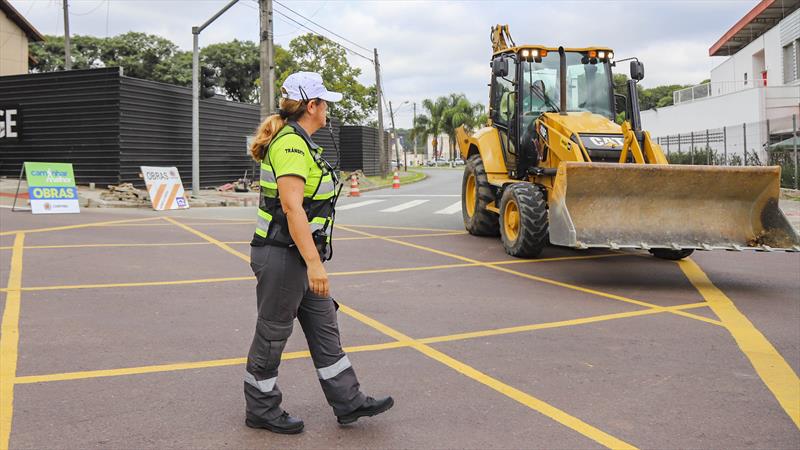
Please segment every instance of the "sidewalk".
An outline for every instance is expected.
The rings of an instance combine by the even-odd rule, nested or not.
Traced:
[[[191,190],[186,191],[190,207],[248,206],[255,206],[259,198],[259,192],[239,192],[229,191],[221,192],[214,189],[201,189],[197,197],[191,196]],[[151,208],[148,194],[143,189],[139,190],[141,199],[122,201],[103,198],[103,193],[109,193],[106,185],[99,185],[92,189],[88,186],[78,186],[77,189],[81,208]],[[0,178],[0,205],[11,206],[14,201],[14,195],[17,191],[18,179]],[[17,208],[25,208],[29,207],[27,184],[24,179],[19,188],[19,194],[16,204]]]

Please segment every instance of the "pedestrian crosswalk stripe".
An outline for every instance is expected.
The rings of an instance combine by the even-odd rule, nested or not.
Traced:
[[[337,211],[352,209],[357,208],[364,206],[381,202],[385,201],[383,200],[379,200],[375,199],[377,200],[370,200],[349,204],[348,204],[341,206],[337,206]]]
[[[461,201],[459,201],[445,208],[435,212],[435,214],[441,214],[448,215],[458,213],[456,212],[461,212]]]
[[[397,212],[401,211],[420,205],[429,201],[430,200],[415,200],[400,204],[396,206],[381,210],[381,212]]]

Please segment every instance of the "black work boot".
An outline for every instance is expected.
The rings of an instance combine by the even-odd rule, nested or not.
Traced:
[[[296,434],[302,432],[304,427],[304,422],[300,419],[290,416],[287,412],[283,412],[283,414],[272,420],[253,419],[249,417],[246,418],[246,425],[251,428],[262,428],[276,433],[285,434]]]
[[[361,417],[371,417],[389,410],[393,406],[394,402],[391,396],[375,400],[373,397],[367,397],[364,403],[360,407],[348,414],[340,416],[337,416],[338,423],[343,425],[353,423]]]

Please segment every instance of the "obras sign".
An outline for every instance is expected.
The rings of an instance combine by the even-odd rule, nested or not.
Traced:
[[[0,106],[0,140],[16,140],[22,138],[22,122],[21,113],[19,106],[13,105],[15,106]]]

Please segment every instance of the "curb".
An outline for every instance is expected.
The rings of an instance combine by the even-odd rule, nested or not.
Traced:
[[[376,186],[365,188],[358,187],[360,192],[368,192],[382,189],[391,188],[392,184],[391,183],[386,185],[380,186]],[[428,176],[424,172],[420,172],[423,176],[416,180],[408,182],[402,183],[406,185],[417,183],[425,180]]]

